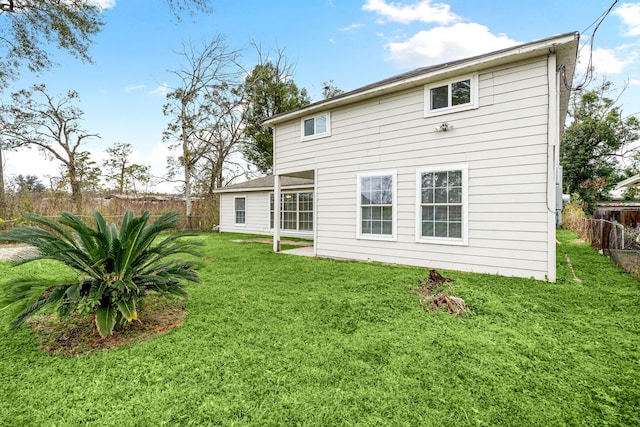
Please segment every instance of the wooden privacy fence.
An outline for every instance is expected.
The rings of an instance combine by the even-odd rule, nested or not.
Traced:
[[[192,201],[192,214],[189,222],[184,214],[185,210],[185,200],[179,196],[168,196],[146,195],[142,196],[122,195],[110,195],[106,197],[85,195],[83,203],[83,209],[80,215],[83,219],[90,220],[94,211],[100,211],[109,222],[120,223],[125,212],[133,211],[137,217],[145,211],[151,212],[151,220],[153,221],[165,212],[176,212],[180,214],[178,222],[178,229],[184,230],[188,229],[192,230],[211,231],[219,222],[218,196],[214,195],[210,197],[194,197]],[[5,199],[4,215],[0,215],[2,219],[2,228],[8,228],[24,222],[23,218],[25,214],[35,214],[56,219],[61,211],[72,211],[73,206],[67,194],[41,193],[27,193],[17,195],[11,195]]]
[[[586,241],[599,250],[603,254],[609,256],[616,264],[640,278],[640,233],[638,230],[629,228],[614,221],[610,221],[602,219],[583,218],[572,222],[572,228]]]

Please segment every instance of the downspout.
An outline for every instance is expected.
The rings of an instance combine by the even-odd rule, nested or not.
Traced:
[[[276,164],[276,133],[277,131],[275,126],[273,129],[273,156],[272,154],[273,164],[272,168],[274,180],[274,216],[273,239],[273,252],[280,252],[280,206],[281,192],[280,177],[277,173]]]
[[[555,52],[551,52],[547,59],[548,95],[549,93],[548,105],[547,148],[547,195],[546,199],[547,221],[547,280],[550,282],[556,282],[556,176],[559,165],[559,143],[560,131],[559,108],[559,83],[560,79],[557,67],[557,58]]]

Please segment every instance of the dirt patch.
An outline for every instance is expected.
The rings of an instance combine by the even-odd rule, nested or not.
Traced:
[[[313,242],[303,241],[280,240],[281,245],[289,245],[303,247],[308,247],[313,246]],[[253,239],[239,240],[233,240],[233,242],[240,243],[264,243],[273,244],[273,239],[267,238],[251,238]]]
[[[415,290],[421,295],[420,302],[421,306],[424,311],[429,312],[444,309],[451,315],[458,316],[467,311],[467,307],[463,299],[458,297],[452,296],[450,292],[449,285],[455,281],[441,275],[433,268],[427,277],[419,281],[419,287]]]
[[[28,321],[34,332],[38,349],[44,353],[72,356],[87,354],[145,341],[166,333],[173,329],[182,325],[187,315],[184,300],[176,299],[168,299],[156,296],[149,296],[139,311],[139,320],[134,322],[126,329],[117,331],[105,338],[100,337],[95,327],[93,315],[70,315],[62,320],[53,314],[35,316]]]

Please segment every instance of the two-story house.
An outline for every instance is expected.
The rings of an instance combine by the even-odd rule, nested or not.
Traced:
[[[313,237],[315,256],[360,260],[554,280],[556,276],[555,238],[556,194],[560,138],[566,116],[577,53],[579,34],[569,33],[466,59],[415,70],[265,120],[274,130],[274,174],[266,186],[252,188],[250,183],[221,190],[221,230],[273,234],[275,251],[283,234]],[[246,222],[254,214],[255,222]]]

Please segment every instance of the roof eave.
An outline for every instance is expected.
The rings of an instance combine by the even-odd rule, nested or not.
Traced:
[[[215,194],[222,193],[233,193],[256,192],[272,191],[275,189],[271,186],[263,186],[261,187],[252,187],[230,188],[222,188],[211,191]],[[282,191],[283,190],[313,189],[314,184],[298,184],[296,185],[281,186]]]
[[[273,116],[264,121],[263,124],[272,127],[278,124],[318,112],[331,109],[385,94],[423,85],[429,82],[442,78],[446,75],[480,70],[495,66],[512,61],[514,57],[522,60],[548,53],[555,52],[557,46],[566,46],[575,44],[575,47],[569,47],[569,51],[576,51],[580,33],[572,32],[482,55],[454,62],[450,65],[434,66],[432,71],[428,71],[424,73],[384,84],[374,86],[366,90],[358,89],[331,99],[320,101],[292,111]],[[574,58],[572,67],[576,66]],[[573,68],[570,74],[573,75]]]

